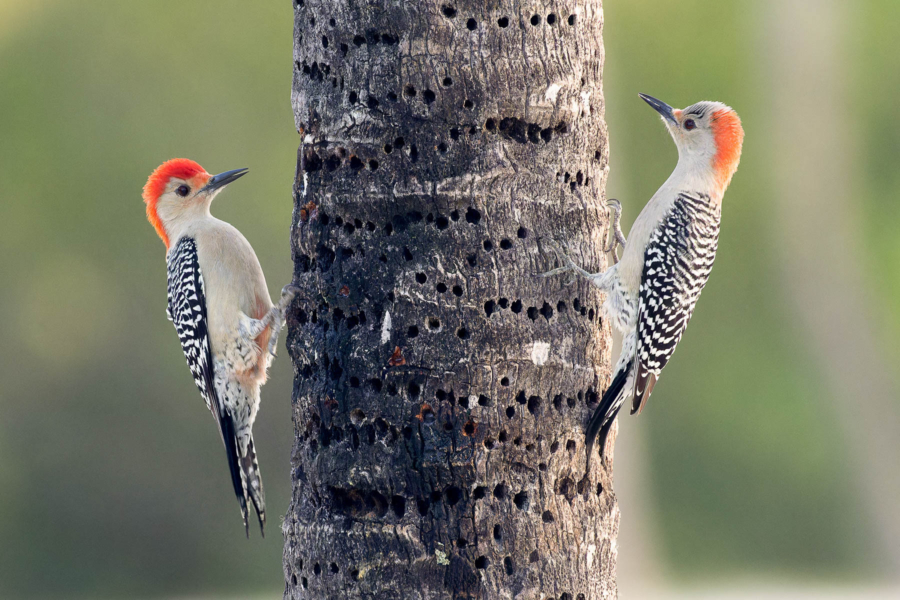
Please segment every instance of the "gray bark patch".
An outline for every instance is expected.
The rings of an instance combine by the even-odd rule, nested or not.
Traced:
[[[291,241],[296,282],[302,289],[288,316],[288,348],[294,367],[293,417],[296,437],[292,457],[293,499],[284,520],[285,598],[524,598],[615,598],[615,543],[619,516],[607,474],[597,460],[584,478],[584,427],[610,374],[610,329],[599,317],[602,298],[588,283],[535,277],[556,266],[547,240],[563,239],[573,256],[592,272],[607,268],[601,250],[608,219],[602,200],[608,166],[602,90],[602,14],[600,0],[544,6],[509,0],[391,2],[387,0],[295,0],[293,109],[300,136]]]

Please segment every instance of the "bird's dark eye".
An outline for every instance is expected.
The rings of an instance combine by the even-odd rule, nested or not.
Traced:
[[[684,128],[687,130],[693,130],[696,126],[696,125],[693,119],[687,119],[684,123]]]
[[[189,193],[190,192],[190,188],[186,185],[180,185],[176,190],[176,194],[182,197],[186,197]]]

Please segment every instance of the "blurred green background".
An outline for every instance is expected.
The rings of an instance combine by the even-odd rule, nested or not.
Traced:
[[[266,2],[0,0],[0,254],[5,284],[0,293],[0,419],[0,598],[64,597],[279,596],[282,586],[280,518],[289,500],[291,366],[284,352],[273,368],[255,431],[270,509],[269,538],[244,541],[217,434],[191,380],[165,311],[165,249],[145,219],[140,189],[153,167],[174,155],[194,158],[212,172],[249,166],[252,175],[217,200],[214,213],[239,227],[257,250],[272,292],[288,281],[291,185],[298,142],[290,106],[292,9],[290,1]],[[892,0],[830,1],[605,1],[605,96],[611,140],[609,195],[623,201],[626,228],[675,164],[675,150],[653,112],[636,97],[644,91],[680,107],[705,98],[725,101],[742,114],[746,135],[742,165],[726,197],[719,258],[690,329],[641,419],[623,418],[616,476],[622,514],[622,597],[651,579],[663,587],[729,585],[737,581],[890,582],[900,569],[900,476],[897,387],[900,273],[900,121],[895,110],[900,93],[900,5]]]

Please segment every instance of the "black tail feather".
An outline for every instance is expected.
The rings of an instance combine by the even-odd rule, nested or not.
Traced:
[[[621,404],[620,406],[615,407],[606,422],[601,428],[597,438],[599,445],[602,464],[606,464],[605,457],[605,451],[607,439],[617,415],[621,408]]]
[[[246,489],[250,499],[256,511],[260,527],[262,537],[266,537],[264,528],[266,519],[264,494],[254,442],[251,434],[247,448],[246,455],[241,459],[241,463],[246,483]]]
[[[622,393],[629,373],[631,369],[631,362],[626,367],[618,372],[603,396],[599,405],[595,410],[586,429],[586,477],[589,472],[594,445],[599,435],[601,454],[605,451],[606,440],[614,420],[622,404]]]
[[[234,422],[230,414],[226,410],[221,416],[220,420],[229,469],[231,476],[235,494],[239,502],[246,535],[249,539],[249,533],[247,499],[243,483]]]

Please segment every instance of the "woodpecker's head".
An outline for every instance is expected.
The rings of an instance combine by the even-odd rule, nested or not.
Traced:
[[[207,214],[211,201],[225,186],[247,173],[247,169],[238,169],[224,172],[217,175],[211,175],[195,162],[187,159],[171,159],[154,170],[144,187],[142,195],[146,205],[147,216],[168,249],[170,228],[177,221]]]
[[[683,109],[673,109],[670,105],[645,94],[639,96],[660,114],[675,142],[679,153],[679,163],[702,179],[708,180],[712,192],[721,197],[738,167],[744,135],[740,119],[735,111],[728,106],[719,102],[702,101]]]

